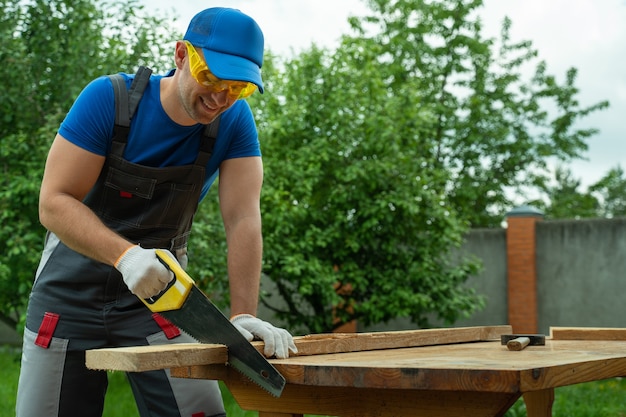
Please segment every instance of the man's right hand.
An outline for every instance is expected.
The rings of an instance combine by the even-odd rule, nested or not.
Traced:
[[[122,275],[124,281],[131,292],[141,298],[146,299],[158,294],[166,288],[168,283],[174,278],[174,274],[159,260],[154,249],[145,249],[135,245],[127,249],[118,259],[114,265]],[[168,251],[166,251],[171,258],[176,260],[174,256]]]

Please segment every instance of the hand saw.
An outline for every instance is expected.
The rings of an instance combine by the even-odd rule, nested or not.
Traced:
[[[184,271],[180,265],[168,256],[163,250],[157,249],[156,254],[159,260],[174,273],[174,278],[162,292],[156,296],[149,299],[142,299],[152,312],[158,313],[202,343],[225,344],[228,349],[228,363],[261,387],[276,397],[280,396],[285,384],[285,379],[267,360],[231,323],[223,314],[197,286],[191,277]]]

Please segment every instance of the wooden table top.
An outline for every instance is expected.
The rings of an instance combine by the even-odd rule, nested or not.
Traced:
[[[91,369],[105,369],[135,372],[168,368],[174,377],[224,380],[242,408],[259,411],[259,416],[300,416],[304,414],[337,415],[348,417],[409,415],[423,417],[485,417],[502,416],[523,394],[529,417],[549,417],[556,387],[626,375],[626,329],[600,328],[552,328],[544,346],[528,346],[520,351],[512,351],[500,342],[500,337],[511,333],[511,326],[485,326],[470,328],[457,328],[359,334],[330,334],[295,337],[299,353],[287,359],[272,359],[268,360],[286,377],[287,384],[280,398],[273,397],[226,364],[229,356],[225,345],[183,344],[98,349],[86,352],[86,366]],[[262,343],[254,342],[255,347],[262,351]]]
[[[435,390],[485,391],[496,392],[523,392],[626,375],[626,341],[590,341],[546,340],[546,346],[530,346],[521,351],[510,351],[498,341],[480,342],[381,350],[294,357],[282,360],[271,360],[272,364],[283,374],[289,383],[307,385],[369,387]]]
[[[461,391],[515,393],[532,391],[626,375],[626,329],[586,328],[551,328],[551,336],[547,338],[545,346],[529,346],[520,351],[511,351],[499,342],[500,336],[511,331],[510,326],[485,326],[470,328],[457,328],[359,334],[310,335],[296,338],[299,354],[286,359],[270,359],[271,363],[283,374],[289,384],[316,386]],[[230,370],[224,366],[227,359],[227,349],[224,345],[176,344],[172,345],[101,349],[87,351],[87,366],[92,369],[104,369],[137,372],[155,369],[171,368],[173,375],[196,378],[223,379]],[[262,350],[262,344],[254,342],[258,349]]]

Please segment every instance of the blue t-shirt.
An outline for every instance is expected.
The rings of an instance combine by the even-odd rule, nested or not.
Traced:
[[[131,127],[123,158],[131,162],[152,167],[178,166],[191,164],[196,160],[205,125],[182,126],[171,120],[164,110],[160,100],[160,82],[164,75],[152,75],[134,116],[131,121]],[[105,157],[110,151],[115,119],[115,109],[113,88],[110,79],[105,76],[94,80],[86,86],[76,100],[59,128],[59,134],[72,143],[88,151]],[[219,131],[212,155],[206,167],[205,181],[201,195],[202,200],[217,176],[220,163],[226,159],[255,156],[261,156],[257,130],[250,107],[245,100],[238,100],[222,114],[219,127]],[[127,87],[131,84],[134,75],[122,74],[126,79]]]

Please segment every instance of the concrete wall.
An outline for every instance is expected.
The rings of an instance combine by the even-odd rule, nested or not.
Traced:
[[[476,313],[471,317],[458,321],[454,327],[466,326],[507,324],[507,270],[506,247],[506,229],[474,229],[467,237],[463,249],[466,253],[478,257],[483,262],[483,270],[481,274],[468,280],[467,286],[475,289],[477,293],[485,297],[486,305],[484,309]]]
[[[626,327],[626,218],[612,219],[595,219],[560,221],[541,220],[535,223],[536,231],[537,321],[537,332],[547,334],[551,326],[608,327]],[[506,251],[507,229],[474,229],[469,234],[461,251],[480,257],[484,265],[483,271],[477,276],[470,278],[466,284],[486,297],[486,307],[469,318],[454,323],[454,327],[509,324],[507,255]],[[408,320],[400,318],[385,325],[379,325],[366,328],[359,327],[359,331],[405,330],[415,328]]]
[[[626,327],[626,218],[619,219],[599,219],[579,221],[545,221],[537,223],[537,274],[539,331],[547,332],[550,326]]]

